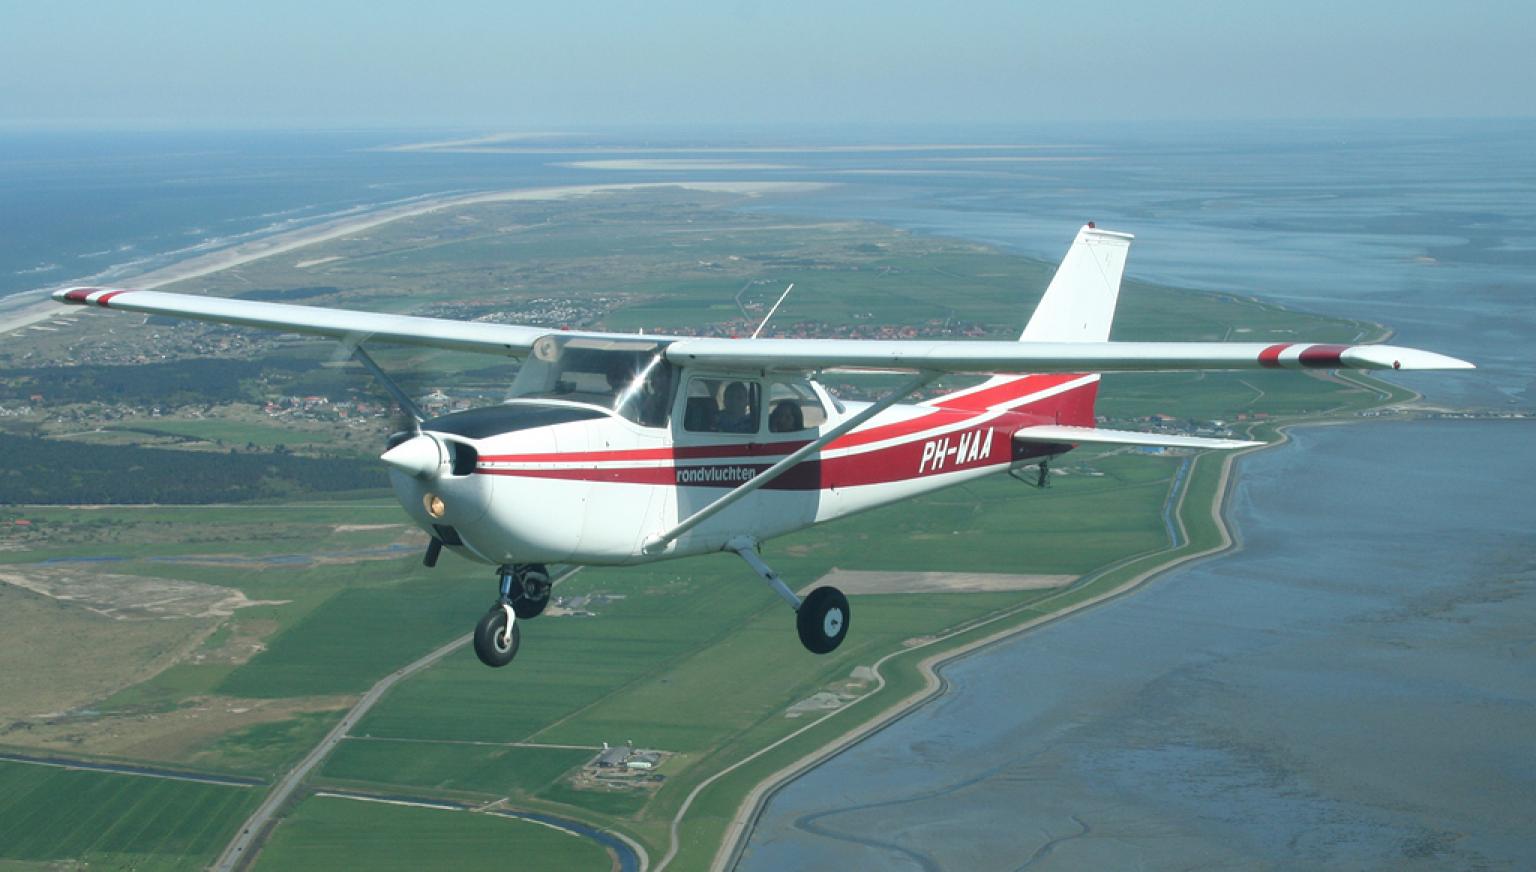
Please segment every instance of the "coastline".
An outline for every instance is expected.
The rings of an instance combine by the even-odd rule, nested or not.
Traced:
[[[1242,548],[1227,520],[1227,509],[1236,474],[1235,463],[1244,456],[1288,443],[1287,428],[1307,424],[1350,423],[1325,420],[1278,427],[1276,441],[1223,456],[1209,515],[1219,536],[1218,544],[1187,554],[1178,555],[1137,573],[1112,588],[1052,612],[994,632],[956,647],[930,654],[915,665],[924,683],[920,689],[886,707],[876,716],[802,756],[763,779],[747,793],[726,825],[727,830],[708,868],[717,872],[735,868],[767,802],[781,789],[801,775],[877,733],[944,693],[948,685],[938,670],[949,663],[1084,610],[1131,593],[1167,571]],[[655,868],[655,872],[665,869],[680,850],[679,826],[693,800],[718,779],[858,703],[832,712],[697,785],[673,820],[669,850]],[[873,664],[879,682],[865,699],[878,693],[888,681],[882,667],[893,657],[942,643],[978,628],[974,626],[962,628],[911,649],[891,652]],[[1174,512],[1187,544],[1184,509],[1189,486],[1186,482]],[[1139,558],[1133,558],[1100,571],[1099,577]],[[991,619],[1007,620],[1015,611]]]
[[[714,872],[735,869],[767,801],[796,778],[872,736],[943,694],[949,685],[938,670],[955,661],[1087,609],[1132,593],[1166,572],[1240,550],[1242,546],[1229,521],[1230,496],[1237,480],[1236,462],[1248,456],[1289,443],[1291,428],[1309,426],[1340,426],[1367,422],[1362,419],[1340,418],[1340,408],[1317,416],[1268,425],[1275,440],[1254,447],[1222,455],[1208,515],[1219,538],[1216,544],[1185,554],[1174,554],[1102,592],[1043,615],[925,657],[914,665],[923,682],[922,687],[890,705],[873,717],[785,765],[754,785],[737,805],[709,867]],[[665,869],[681,848],[678,829],[692,801],[709,786],[736,769],[858,704],[858,700],[845,707],[831,712],[696,786],[672,822],[670,849],[655,868],[655,872]],[[888,653],[873,665],[878,684],[862,700],[876,695],[888,682],[882,667],[896,656],[940,644],[990,623],[1008,620],[1024,609],[1013,609],[973,626],[962,627],[910,649]],[[1351,377],[1349,382],[1381,392],[1376,402],[1353,411],[1415,405],[1423,400],[1421,392],[1388,383],[1369,384]],[[1182,541],[1164,550],[1178,552],[1191,544],[1184,510],[1193,475],[1186,476],[1173,513]],[[1151,555],[1142,554],[1126,558],[1089,575],[1082,584],[1059,592],[1061,596]],[[1380,324],[1375,342],[1392,335],[1392,329]]]
[[[527,188],[438,197],[337,219],[301,229],[287,231],[201,255],[144,273],[125,284],[137,290],[149,290],[178,282],[198,278],[269,257],[281,255],[398,221],[448,209],[502,202],[562,200],[597,194],[661,188],[673,188],[750,196],[779,193],[798,193],[826,188],[830,183],[786,181],[680,181],[672,182],[615,183]],[[23,291],[0,299],[0,335],[71,314],[49,297],[50,290]]]

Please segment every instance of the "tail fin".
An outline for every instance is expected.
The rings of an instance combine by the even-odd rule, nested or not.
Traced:
[[[1020,337],[1020,341],[1061,342],[1099,342],[1108,340],[1117,302],[1125,261],[1133,235],[1098,229],[1090,222],[1080,230]]]
[[[1116,307],[1126,257],[1132,235],[1098,229],[1091,223],[1081,228],[1019,339],[1023,342],[1107,342]],[[1098,377],[1092,374],[1060,375],[997,375],[982,384],[926,401],[930,405],[974,411],[1027,408],[1062,425],[1093,427]]]

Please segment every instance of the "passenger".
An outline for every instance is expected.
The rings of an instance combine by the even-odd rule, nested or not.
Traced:
[[[771,432],[792,432],[804,429],[803,414],[799,404],[793,400],[785,399],[775,403],[769,417],[769,428]]]
[[[724,406],[718,417],[718,428],[720,432],[735,433],[751,433],[757,431],[757,414],[749,405],[749,393],[746,383],[735,381],[726,386],[723,396]]]
[[[685,429],[695,432],[714,432],[718,430],[718,409],[712,396],[688,397],[685,413]]]

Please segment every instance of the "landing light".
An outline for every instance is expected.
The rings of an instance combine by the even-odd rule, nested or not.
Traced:
[[[437,519],[442,518],[445,512],[445,504],[443,499],[438,495],[431,493],[426,493],[423,500],[425,510],[432,518]]]

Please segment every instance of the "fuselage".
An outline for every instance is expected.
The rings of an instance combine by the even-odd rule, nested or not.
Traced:
[[[646,543],[861,410],[863,404],[837,402],[817,383],[799,378],[793,392],[775,385],[754,386],[759,408],[776,392],[794,396],[816,422],[777,432],[765,413],[728,431],[704,426],[697,414],[700,398],[741,375],[682,370],[668,414],[656,413],[649,426],[596,404],[548,398],[514,400],[502,405],[446,415],[423,423],[422,434],[441,445],[441,464],[428,476],[392,469],[391,479],[403,507],[418,524],[461,556],[490,564],[561,563],[623,565],[718,551],[735,537],[748,536],[760,542],[809,526],[958,484],[1068,450],[1070,445],[1016,444],[1012,434],[1022,426],[1055,423],[1091,423],[1097,375],[1046,375],[1005,378],[915,405],[895,405],[839,437],[748,496],[659,549]]]

